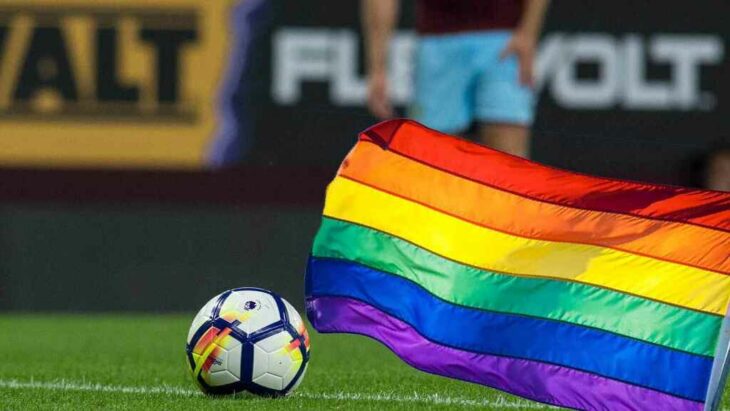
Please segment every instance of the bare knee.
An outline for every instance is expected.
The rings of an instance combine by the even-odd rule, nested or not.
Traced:
[[[498,124],[486,124],[481,126],[480,131],[480,138],[482,143],[495,149],[525,158],[529,158],[530,140],[530,132],[528,127],[518,125]]]

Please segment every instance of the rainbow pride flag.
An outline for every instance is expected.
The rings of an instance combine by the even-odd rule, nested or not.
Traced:
[[[551,168],[431,130],[410,120],[392,120],[363,131],[328,188],[322,223],[314,241],[306,278],[307,315],[318,332],[363,334],[382,342],[407,363],[423,371],[477,383],[548,404],[581,409],[700,410],[719,393],[728,345],[724,323],[730,297],[730,194],[592,177]]]

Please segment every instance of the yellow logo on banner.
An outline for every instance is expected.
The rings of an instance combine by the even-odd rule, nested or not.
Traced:
[[[198,167],[203,165],[206,151],[214,133],[216,119],[214,103],[225,67],[229,44],[229,13],[232,2],[220,0],[132,0],[96,1],[4,0],[0,6],[0,165],[63,166],[83,166]]]

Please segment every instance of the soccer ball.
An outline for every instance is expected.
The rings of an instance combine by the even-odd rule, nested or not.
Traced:
[[[291,392],[299,385],[305,372],[309,358],[309,337],[301,317],[290,303],[268,290],[244,287],[226,291],[208,301],[195,317],[189,331],[186,350],[188,362],[195,380],[204,392],[210,394],[230,394],[246,391],[265,396],[281,396]]]

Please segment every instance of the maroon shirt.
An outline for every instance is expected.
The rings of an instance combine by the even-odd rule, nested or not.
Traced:
[[[468,31],[478,31],[500,29],[513,29],[518,25],[523,11],[523,0],[417,0],[417,22],[416,26],[419,33],[424,34],[438,34]]]

